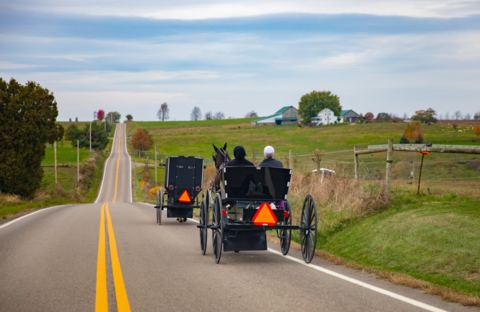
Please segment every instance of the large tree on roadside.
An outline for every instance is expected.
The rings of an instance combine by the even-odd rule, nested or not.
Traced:
[[[25,197],[32,197],[41,184],[43,173],[41,162],[45,152],[46,143],[51,143],[63,137],[63,128],[55,122],[58,114],[56,101],[52,93],[35,82],[29,82],[23,85],[12,79],[8,82],[0,78],[0,192],[16,194]]]
[[[436,111],[431,108],[429,108],[425,110],[417,110],[413,116],[411,118],[412,120],[421,122],[422,123],[433,123],[437,122],[436,115]]]
[[[329,91],[313,91],[309,93],[302,96],[299,103],[299,113],[302,118],[304,123],[310,123],[313,117],[315,117],[322,109],[327,108],[331,109],[335,114],[335,115],[339,116],[341,112],[340,100],[338,96],[334,94]]]
[[[121,114],[115,111],[111,112],[108,112],[106,116],[106,118],[107,122],[112,123],[119,123],[121,118]]]

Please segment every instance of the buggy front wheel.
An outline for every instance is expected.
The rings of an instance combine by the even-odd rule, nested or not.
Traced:
[[[223,246],[223,227],[221,218],[222,218],[221,214],[222,204],[220,194],[215,197],[214,205],[213,218],[212,239],[212,243],[214,259],[215,263],[219,263],[221,258]]]
[[[304,202],[301,215],[300,234],[300,238],[302,257],[306,263],[310,263],[314,257],[316,245],[317,237],[317,209],[314,201],[312,195],[307,195]]]

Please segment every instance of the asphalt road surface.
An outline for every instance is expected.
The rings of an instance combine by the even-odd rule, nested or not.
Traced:
[[[237,311],[445,311],[477,311],[477,309],[446,302],[437,297],[424,294],[417,290],[391,284],[364,273],[337,266],[317,258],[309,265],[302,264],[301,257],[292,249],[290,257],[279,256],[275,251],[276,246],[264,252],[223,253],[221,265],[214,264],[211,249],[205,257],[200,254],[198,228],[193,220],[180,224],[164,215],[162,226],[155,225],[153,206],[132,202],[130,158],[126,150],[125,126],[118,124],[111,155],[106,163],[102,186],[95,204],[59,206],[42,210],[0,226],[0,311]]]

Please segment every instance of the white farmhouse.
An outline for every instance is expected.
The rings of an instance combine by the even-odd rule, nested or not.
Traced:
[[[317,125],[315,126],[326,125],[335,124],[340,122],[340,121],[339,117],[335,115],[335,114],[332,110],[328,108],[325,108],[320,111],[316,117],[312,118],[312,124]]]

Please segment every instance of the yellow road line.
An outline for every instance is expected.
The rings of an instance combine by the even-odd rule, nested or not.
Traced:
[[[106,209],[107,225],[110,251],[112,270],[114,282],[115,289],[115,293],[117,305],[117,310],[120,312],[130,312],[130,307],[126,290],[123,276],[119,258],[113,226],[109,209],[108,202],[106,205]]]
[[[120,162],[120,145],[119,141],[120,141],[118,138],[117,143],[117,158],[115,175],[114,188],[114,192],[112,202],[115,203],[117,198],[118,188],[118,181]]]
[[[101,208],[100,223],[99,236],[98,249],[97,264],[96,287],[96,295],[95,312],[108,312],[107,278],[106,273],[106,248],[105,225],[105,202]]]

